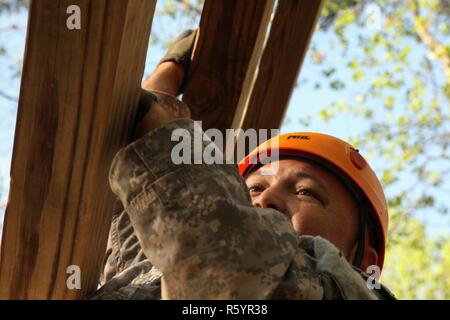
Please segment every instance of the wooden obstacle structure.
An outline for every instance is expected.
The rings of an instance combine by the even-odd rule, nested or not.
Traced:
[[[96,290],[105,250],[115,198],[109,188],[108,172],[113,156],[129,140],[137,105],[156,0],[32,0],[30,10],[12,163],[10,192],[5,217],[0,259],[0,299],[82,299]],[[191,107],[194,120],[203,120],[203,128],[217,128],[223,131],[227,128],[279,128],[319,14],[322,0],[280,0],[275,8],[275,0],[206,0],[202,12],[198,44],[191,64],[189,80],[183,99]],[[71,30],[66,27],[66,7],[77,4],[81,10],[81,30]],[[79,266],[81,271],[81,289],[69,289],[66,283],[68,266]]]

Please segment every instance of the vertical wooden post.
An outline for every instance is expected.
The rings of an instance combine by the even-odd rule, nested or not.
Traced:
[[[108,172],[113,155],[128,139],[137,105],[154,9],[156,0],[33,0],[31,4],[12,162],[10,194],[6,210],[0,261],[0,299],[69,299],[82,298],[96,289],[112,214],[114,198],[108,184]],[[72,265],[79,266],[81,273],[81,289],[68,289],[66,281],[69,276],[66,269]],[[81,29],[68,30],[65,22],[73,12],[67,13],[69,4],[80,7]]]
[[[323,2],[322,0],[280,0],[277,7],[268,38],[259,66],[257,75],[247,104],[234,115],[232,128],[241,128],[274,129],[280,127],[285,112],[312,35],[318,19]]]
[[[189,83],[182,98],[192,110],[192,115],[195,120],[202,120],[204,129],[213,127],[223,131],[231,126],[234,114],[240,102],[246,99],[240,96],[248,94],[249,81],[251,81],[259,60],[274,4],[274,0],[206,0],[204,6],[200,23],[200,33],[190,70]]]

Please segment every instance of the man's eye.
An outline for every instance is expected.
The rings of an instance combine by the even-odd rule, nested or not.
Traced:
[[[302,189],[298,189],[296,192],[297,195],[302,195],[312,197],[319,200],[318,196],[317,195],[313,190],[306,188],[300,188]]]
[[[324,206],[326,206],[326,204],[324,200],[320,194],[314,190],[309,188],[302,187],[302,188],[296,190],[296,195],[300,196],[304,196],[312,198],[317,201]]]
[[[259,193],[263,191],[264,191],[264,187],[262,185],[256,184],[258,185],[250,185],[248,188],[250,193]]]

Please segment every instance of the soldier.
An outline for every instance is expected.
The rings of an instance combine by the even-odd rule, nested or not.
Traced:
[[[383,286],[368,279],[366,269],[383,266],[388,221],[386,200],[379,181],[362,156],[348,144],[336,138],[316,133],[293,133],[277,137],[279,143],[277,168],[270,171],[270,163],[265,164],[261,156],[272,146],[266,142],[252,152],[237,166],[233,164],[173,164],[170,152],[177,142],[171,140],[172,131],[185,128],[192,138],[198,129],[190,118],[189,108],[175,97],[183,90],[196,36],[196,31],[188,31],[180,37],[150,77],[145,82],[134,142],[119,151],[111,165],[110,184],[119,201],[113,218],[100,288],[92,298],[99,299],[393,299],[392,294]],[[204,146],[212,142],[202,141]]]

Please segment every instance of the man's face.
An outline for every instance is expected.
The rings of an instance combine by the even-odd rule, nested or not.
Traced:
[[[284,214],[290,219],[297,234],[304,235],[320,236],[327,239],[343,252],[349,262],[357,239],[358,223],[358,209],[350,193],[337,177],[320,166],[308,161],[285,159],[279,161],[276,172],[270,171],[271,175],[261,175],[261,169],[265,169],[266,174],[271,164],[267,164],[249,175],[246,180],[254,206],[265,208],[273,208]]]

